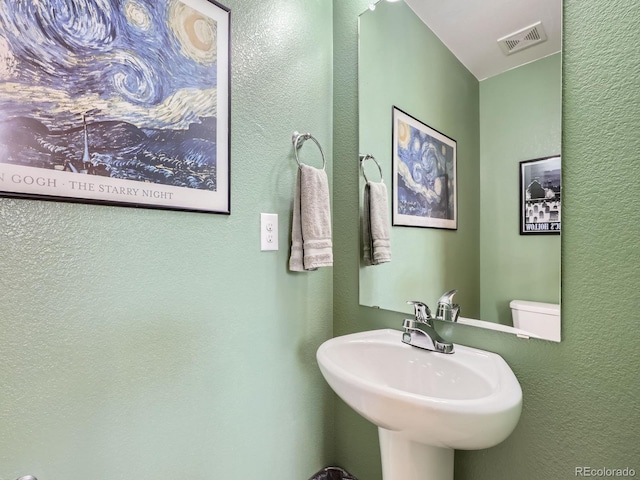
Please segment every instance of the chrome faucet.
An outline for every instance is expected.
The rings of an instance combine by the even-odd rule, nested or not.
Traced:
[[[453,297],[458,291],[454,289],[447,292],[442,295],[438,301],[436,314],[435,318],[439,320],[446,321],[457,322],[459,316],[460,310],[460,305],[453,303]]]
[[[454,345],[450,342],[444,341],[436,331],[433,323],[434,317],[431,316],[431,311],[427,305],[418,301],[409,301],[406,303],[414,306],[415,315],[415,319],[405,319],[403,324],[404,330],[402,341],[406,344],[427,350],[436,352],[449,354],[454,353]],[[452,303],[452,298],[458,290],[452,290],[442,295],[439,300],[435,319],[446,321],[456,322],[458,318],[460,310],[460,306]]]

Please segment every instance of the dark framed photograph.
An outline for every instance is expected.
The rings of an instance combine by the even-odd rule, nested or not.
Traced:
[[[561,156],[554,156],[524,161],[520,162],[520,235],[545,234],[553,234],[557,235],[561,233]]]
[[[447,229],[457,229],[457,144],[455,140],[434,129],[398,108],[393,106],[393,120],[392,161],[393,165],[392,224],[399,226],[423,227]]]
[[[40,199],[222,213],[230,213],[230,9],[210,0],[110,0],[105,2],[70,0],[48,0],[46,8],[37,8],[30,2],[10,2],[0,10],[0,194]]]

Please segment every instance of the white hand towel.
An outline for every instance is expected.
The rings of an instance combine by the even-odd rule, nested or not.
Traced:
[[[325,171],[303,164],[298,169],[293,209],[291,254],[289,262],[290,271],[310,271],[320,267],[333,266],[330,206],[328,180]]]
[[[391,249],[389,228],[388,202],[387,191],[385,184],[381,182],[367,182],[364,190],[363,213],[363,238],[364,262],[368,265],[376,265],[391,261]]]

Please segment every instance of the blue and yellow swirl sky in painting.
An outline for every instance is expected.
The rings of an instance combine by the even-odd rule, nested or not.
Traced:
[[[128,122],[141,128],[166,129],[185,129],[201,117],[216,117],[216,42],[217,34],[215,21],[178,0],[159,1],[150,0],[0,0],[0,120],[15,117],[29,117],[39,120],[52,130],[61,130],[78,126],[82,114],[88,113],[88,120],[95,121],[115,120]]]

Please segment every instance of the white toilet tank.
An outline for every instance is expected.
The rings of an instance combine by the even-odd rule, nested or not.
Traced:
[[[529,332],[541,338],[554,341],[560,342],[561,329],[560,316],[560,305],[556,304],[545,303],[517,300],[510,301],[510,307],[512,311],[513,327]]]

